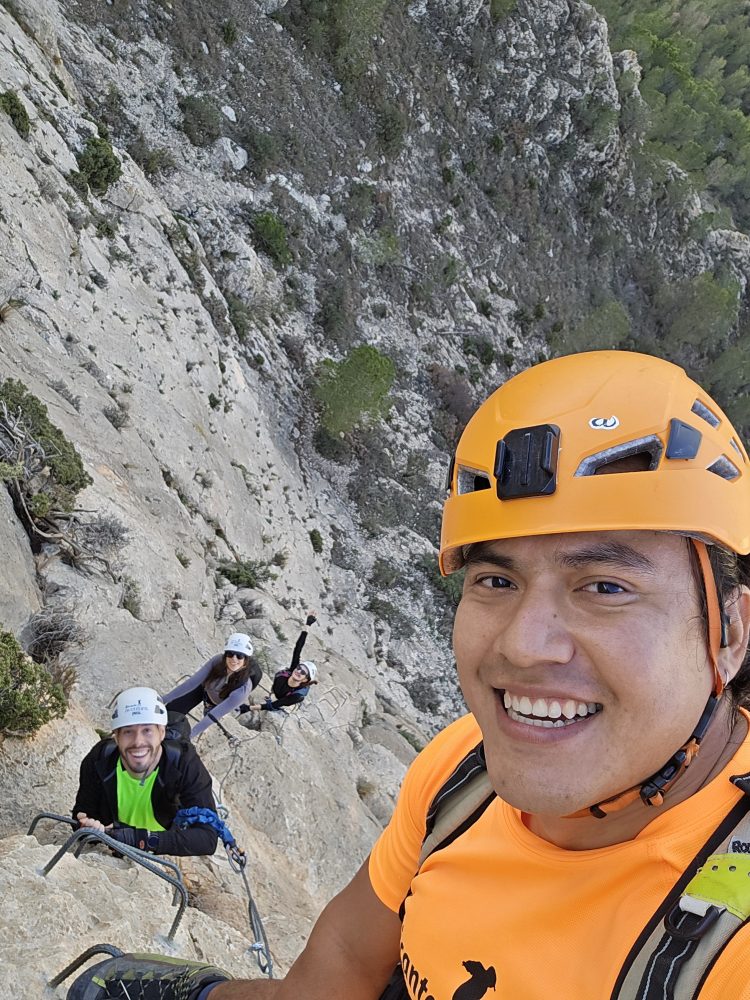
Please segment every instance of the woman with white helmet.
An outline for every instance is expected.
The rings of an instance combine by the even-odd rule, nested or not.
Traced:
[[[296,642],[290,667],[275,674],[272,686],[272,696],[267,697],[262,704],[241,705],[240,712],[268,710],[275,711],[301,703],[309,693],[311,685],[317,684],[317,665],[311,660],[300,661],[300,657],[308,634],[307,628],[303,628]],[[317,621],[314,613],[308,613],[305,623],[308,627]]]
[[[168,710],[186,713],[202,702],[204,706],[204,718],[191,729],[191,738],[195,738],[229,712],[240,708],[260,681],[262,674],[261,668],[253,656],[253,646],[249,636],[243,633],[233,633],[226,641],[223,653],[214,655],[199,668],[193,675],[170,691],[164,698]]]

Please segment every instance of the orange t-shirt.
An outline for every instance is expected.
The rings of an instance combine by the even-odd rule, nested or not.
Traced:
[[[604,848],[577,852],[556,847],[531,833],[523,823],[520,812],[496,798],[475,824],[448,846],[429,857],[415,878],[428,804],[460,760],[482,738],[475,719],[468,714],[438,735],[418,757],[406,775],[394,816],[372,850],[368,873],[376,895],[389,908],[397,912],[411,885],[402,928],[401,963],[412,1000],[473,1000],[486,996],[499,1000],[607,1000],[632,945],[670,889],[742,793],[727,779],[750,770],[750,735],[742,744],[727,768],[705,787],[685,801],[660,814],[632,841]],[[732,938],[701,989],[700,1000],[750,1000],[750,923]]]

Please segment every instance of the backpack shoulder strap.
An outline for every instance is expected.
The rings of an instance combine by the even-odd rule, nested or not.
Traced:
[[[636,941],[621,971],[610,1000],[694,1000],[725,946],[750,917],[750,773],[731,778],[744,793],[698,853]]]
[[[495,796],[487,774],[483,743],[479,742],[461,761],[433,798],[426,816],[426,831],[419,857],[417,872],[429,855],[451,843],[477,821]]]
[[[169,765],[173,767],[178,767],[183,756],[183,740],[164,739],[163,746]]]
[[[117,746],[112,736],[101,740],[99,746],[100,750],[97,761],[98,767],[103,780],[107,781],[115,769],[117,764],[118,756]]]

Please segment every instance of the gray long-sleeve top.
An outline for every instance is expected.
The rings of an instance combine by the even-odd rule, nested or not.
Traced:
[[[250,693],[259,682],[261,675],[260,668],[251,661],[251,673],[245,684],[241,685],[231,692],[229,696],[215,705],[205,717],[191,729],[191,739],[195,738],[207,729],[211,724],[231,711],[237,708],[248,699]],[[188,693],[200,685],[204,685],[213,668],[221,662],[224,653],[219,653],[210,658],[190,677],[166,694],[163,700],[167,703]]]

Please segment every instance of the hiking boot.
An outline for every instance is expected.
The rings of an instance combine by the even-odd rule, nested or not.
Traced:
[[[108,959],[92,966],[76,979],[67,993],[67,1000],[196,1000],[202,989],[211,984],[228,981],[233,978],[218,968],[203,963],[146,954],[126,954],[116,958]]]

